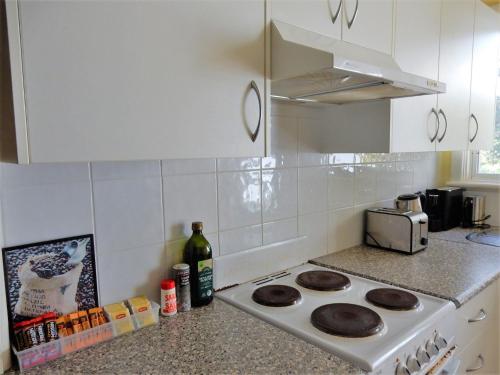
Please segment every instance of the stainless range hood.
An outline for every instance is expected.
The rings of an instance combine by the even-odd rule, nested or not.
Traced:
[[[290,100],[302,102],[341,104],[354,102],[442,93],[446,91],[445,83],[403,72],[391,56],[383,53],[351,44],[289,24],[275,20],[272,24],[272,66],[271,97],[275,99]]]

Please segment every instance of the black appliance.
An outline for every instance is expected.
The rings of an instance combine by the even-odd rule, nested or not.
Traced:
[[[460,225],[462,220],[463,204],[463,193],[464,189],[459,187],[440,187],[438,188],[426,190],[426,202],[425,213],[428,215],[429,221],[428,231],[432,232],[445,231]]]

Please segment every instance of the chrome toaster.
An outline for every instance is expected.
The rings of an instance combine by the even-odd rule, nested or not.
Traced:
[[[411,254],[424,250],[427,246],[428,242],[428,218],[426,214],[422,212],[416,212],[391,208],[374,208],[366,210],[366,221],[365,242],[367,245],[404,253]]]

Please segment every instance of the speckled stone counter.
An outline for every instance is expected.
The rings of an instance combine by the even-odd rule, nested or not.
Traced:
[[[26,374],[90,374],[94,373],[109,374],[248,374],[363,374],[362,370],[354,367],[348,362],[326,352],[221,301],[216,299],[211,305],[169,318],[161,318],[159,326],[149,327],[88,349],[74,353],[63,358],[32,369]]]
[[[455,228],[451,230],[438,232],[429,232],[429,239],[437,239],[456,242],[459,242],[467,244],[471,244],[471,241],[467,240],[466,236],[471,233],[476,232],[481,232],[485,231],[484,229],[466,228],[462,228],[458,227],[460,228]],[[493,227],[485,230],[488,231],[494,231],[498,232],[500,229],[499,227]]]
[[[361,245],[315,259],[310,262],[356,275],[376,280],[408,289],[417,291],[453,301],[458,307],[473,297],[500,276],[500,248],[476,244],[469,241],[465,242],[442,240],[431,238],[427,249],[411,256]],[[451,237],[458,236],[455,232]]]

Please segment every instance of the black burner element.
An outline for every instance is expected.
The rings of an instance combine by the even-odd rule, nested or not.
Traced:
[[[349,279],[345,276],[341,274],[335,272],[329,271],[324,271],[318,270],[316,271],[310,271],[304,272],[298,275],[296,279],[297,284],[305,288],[314,290],[323,291],[336,291],[345,289],[349,288],[351,284]]]
[[[373,304],[387,309],[394,310],[412,310],[418,308],[419,304],[418,298],[414,295],[408,292],[402,290],[391,288],[377,288],[369,291],[366,295],[366,299]]]
[[[370,309],[359,305],[344,303],[334,303],[319,307],[312,312],[311,319],[312,324],[317,328],[322,331],[332,335],[355,338],[371,336],[383,330],[384,324],[381,318],[377,313]]]
[[[258,288],[254,291],[252,295],[252,299],[257,303],[262,305],[276,307],[281,307],[288,306],[296,304],[300,301],[301,297],[300,292],[296,289],[292,287],[284,285],[269,285]]]

